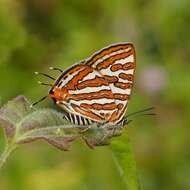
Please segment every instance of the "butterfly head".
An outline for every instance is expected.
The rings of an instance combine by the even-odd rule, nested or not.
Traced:
[[[48,97],[52,98],[55,103],[66,100],[66,99],[68,95],[68,94],[64,88],[52,87],[49,92]]]
[[[52,98],[55,103],[57,104],[61,101],[66,101],[68,94],[64,88],[60,88],[57,86],[59,82],[62,77],[62,75],[61,75],[56,79],[52,77],[49,75],[43,73],[35,72],[36,75],[42,75],[49,78],[53,80],[54,82],[55,83],[51,84],[44,83],[40,81],[38,81],[39,84],[47,86],[51,86],[50,90],[49,91],[48,95],[47,95],[43,97],[38,101],[32,104],[31,106],[33,106],[46,99],[47,98]],[[57,70],[61,72],[62,73],[64,72],[61,69],[57,68],[50,67],[51,70]]]

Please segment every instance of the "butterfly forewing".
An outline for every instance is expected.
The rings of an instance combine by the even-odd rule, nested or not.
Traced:
[[[128,43],[123,43],[110,46],[101,50],[93,55],[88,59],[80,63],[73,66],[65,71],[62,75],[60,79],[57,83],[57,88],[61,89],[61,91],[64,95],[63,99],[59,101],[60,105],[69,112],[74,114],[79,115],[97,122],[102,123],[108,122],[112,124],[118,123],[123,117],[125,113],[127,108],[127,104],[130,96],[134,81],[135,61],[135,53],[133,45]]]

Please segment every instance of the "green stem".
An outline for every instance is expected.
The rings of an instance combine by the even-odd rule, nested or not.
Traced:
[[[4,150],[0,156],[0,170],[2,168],[10,154],[16,147],[14,144],[7,144]]]
[[[140,186],[138,178],[136,164],[133,154],[131,144],[130,145],[128,134],[126,130],[125,132],[123,132],[122,136],[112,141],[111,146],[114,157],[113,157],[117,167],[128,188],[126,189],[135,190],[140,190]]]

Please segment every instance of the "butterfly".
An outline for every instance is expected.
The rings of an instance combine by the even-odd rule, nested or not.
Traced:
[[[135,49],[132,43],[117,43],[104,48],[96,52],[91,56],[89,58],[85,59],[63,71],[60,69],[51,67],[51,69],[60,71],[61,72],[60,76],[56,79],[46,74],[37,72],[36,74],[41,74],[47,76],[55,81],[50,90],[48,96],[43,97],[41,100],[33,104],[34,105],[39,102],[48,97],[51,97],[55,103],[65,111],[65,119],[68,120],[74,124],[83,125],[90,125],[97,122],[98,126],[105,126],[123,125],[128,122],[125,116],[134,83],[134,77],[136,65]],[[40,82],[40,84],[49,85],[44,83]]]

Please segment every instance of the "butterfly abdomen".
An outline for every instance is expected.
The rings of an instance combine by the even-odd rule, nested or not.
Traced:
[[[95,122],[87,118],[85,118],[81,116],[75,114],[67,113],[64,117],[65,119],[76,125],[89,125],[93,123]]]

